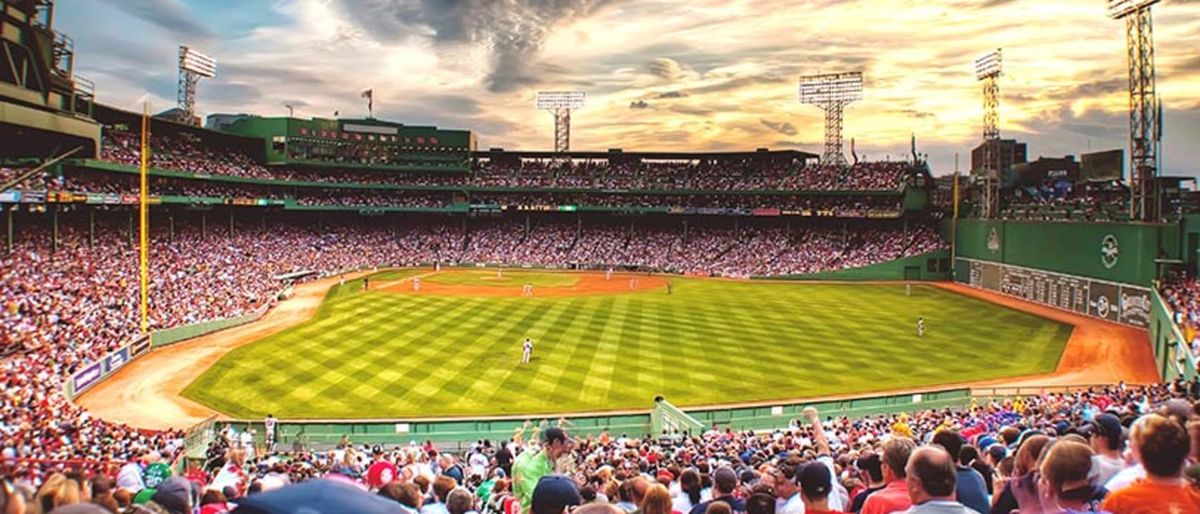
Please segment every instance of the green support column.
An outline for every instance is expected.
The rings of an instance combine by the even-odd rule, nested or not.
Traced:
[[[59,209],[57,204],[54,204],[52,212],[52,247],[51,249],[52,253],[56,253],[58,249],[59,237],[58,217]]]
[[[94,209],[89,209],[89,226],[88,247],[94,247],[95,228],[94,215]]]
[[[175,239],[175,230],[174,217],[173,212],[168,216],[169,228],[169,239],[174,242]]]
[[[202,240],[207,238],[207,212],[202,212],[201,236]]]
[[[232,208],[229,212],[229,235],[231,238],[234,232],[234,214]]]
[[[130,245],[134,245],[136,240],[135,234],[134,213],[133,211],[130,211],[128,218],[127,231]]]

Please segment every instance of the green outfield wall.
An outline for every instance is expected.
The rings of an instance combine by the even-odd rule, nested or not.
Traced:
[[[1191,381],[1197,374],[1197,360],[1188,347],[1187,340],[1172,318],[1171,311],[1155,287],[1153,293],[1149,333],[1158,372],[1165,382],[1180,378]]]
[[[950,276],[950,250],[941,250],[924,254],[902,258],[886,262],[863,267],[818,273],[763,277],[753,277],[762,279],[805,280],[858,281],[901,280],[948,280]]]
[[[280,449],[291,449],[298,439],[307,448],[323,448],[337,444],[345,435],[354,444],[406,444],[412,441],[422,442],[428,440],[445,445],[487,439],[494,441],[509,439],[529,420],[532,427],[557,422],[557,417],[534,417],[518,418],[462,420],[296,421],[281,420],[278,424]],[[971,391],[965,387],[916,393],[871,395],[851,398],[805,402],[781,402],[777,404],[746,407],[700,408],[671,409],[681,410],[694,421],[686,426],[742,430],[764,430],[784,428],[801,419],[803,408],[811,406],[817,408],[821,416],[845,416],[855,418],[925,409],[936,409],[967,406],[971,400]],[[663,426],[653,419],[654,409],[643,412],[585,416],[567,416],[570,432],[575,435],[595,435],[605,431],[614,436],[625,434],[631,437],[640,437],[653,433],[654,426]],[[251,427],[263,434],[262,420],[229,420],[238,431]]]
[[[959,220],[957,224],[956,257],[1006,264],[1123,284],[1149,286],[1158,274],[1156,258],[1177,259],[1181,257],[1180,226],[1175,224],[1109,223]]]

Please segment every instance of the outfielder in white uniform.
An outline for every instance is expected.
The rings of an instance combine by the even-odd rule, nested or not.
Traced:
[[[923,317],[919,317],[917,323],[917,332],[919,337],[923,337],[925,329],[925,323]]]
[[[533,349],[533,345],[532,341],[528,338],[526,338],[523,344],[523,349],[522,364],[526,364],[530,362]]]

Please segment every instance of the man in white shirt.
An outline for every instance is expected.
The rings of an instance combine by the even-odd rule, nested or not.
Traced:
[[[1118,417],[1112,414],[1102,413],[1094,416],[1092,422],[1082,428],[1082,433],[1089,438],[1089,443],[1095,454],[1092,458],[1092,467],[1088,477],[1092,484],[1105,484],[1120,472],[1125,467],[1125,463],[1121,456],[1124,440],[1123,428]]]

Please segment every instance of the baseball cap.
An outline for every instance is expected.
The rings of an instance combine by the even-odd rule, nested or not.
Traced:
[[[805,497],[816,500],[827,497],[831,491],[832,483],[832,476],[829,469],[825,464],[818,462],[809,462],[800,468],[797,474],[797,480]]]
[[[1085,425],[1080,431],[1082,435],[1086,436],[1097,435],[1107,438],[1114,446],[1121,441],[1123,434],[1123,428],[1119,418],[1113,414],[1103,413],[1098,414],[1093,417],[1092,423]]]
[[[542,477],[538,482],[532,494],[532,514],[561,514],[565,507],[579,505],[583,502],[577,486],[572,479],[564,475],[553,474]]]

